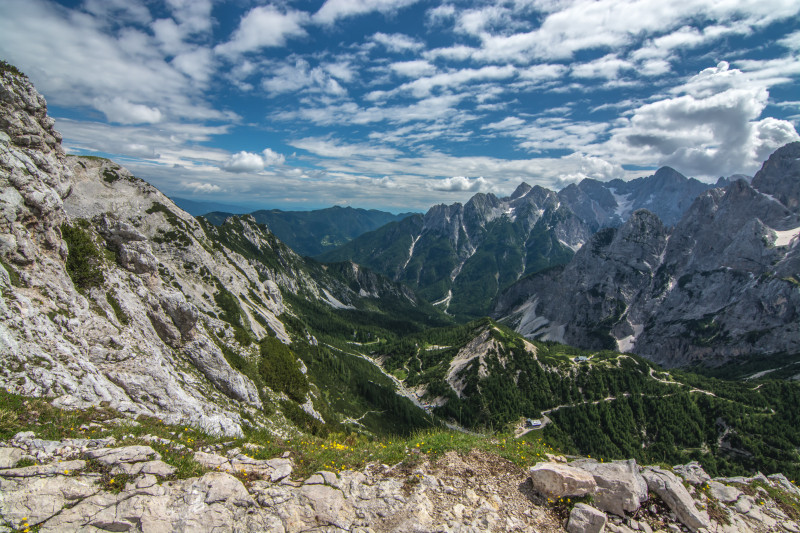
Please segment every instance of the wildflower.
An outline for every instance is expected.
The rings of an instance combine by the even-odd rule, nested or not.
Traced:
[[[67,475],[71,472],[68,470],[64,470],[64,474]]]

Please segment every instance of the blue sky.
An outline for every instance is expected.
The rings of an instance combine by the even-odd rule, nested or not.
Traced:
[[[401,211],[426,209],[434,203],[464,201],[478,191],[507,195],[522,181],[556,189],[588,177],[602,180],[640,177],[665,164],[705,181],[737,173],[753,174],[773,149],[800,138],[800,3],[796,0],[666,0],[520,0],[500,1],[346,0],[263,2],[244,0],[87,0],[83,1],[3,0],[0,4],[0,56],[25,71],[45,96],[69,152],[108,155],[172,196],[272,208],[318,208],[336,204]]]

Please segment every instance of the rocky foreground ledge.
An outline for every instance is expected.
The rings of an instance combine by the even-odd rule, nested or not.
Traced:
[[[800,531],[800,489],[782,475],[711,479],[696,462],[670,468],[637,465],[635,461],[598,462],[589,458],[572,461],[554,455],[525,472],[511,463],[476,450],[465,456],[450,451],[433,461],[423,457],[413,466],[370,464],[361,471],[320,471],[303,480],[295,478],[291,455],[264,460],[254,459],[238,447],[218,455],[219,445],[192,452],[194,460],[207,471],[200,476],[177,480],[175,467],[165,463],[153,448],[142,444],[123,446],[114,437],[52,441],[38,439],[31,431],[19,433],[0,447],[0,531],[188,531],[365,532],[394,531],[417,532],[537,531],[602,532],[704,531],[725,532]]]

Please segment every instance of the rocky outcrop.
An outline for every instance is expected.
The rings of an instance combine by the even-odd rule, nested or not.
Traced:
[[[647,467],[643,470],[642,475],[646,481],[648,489],[658,495],[676,515],[679,521],[694,531],[710,527],[710,521],[707,513],[697,509],[692,498],[679,479],[673,473],[657,467]]]
[[[753,532],[797,531],[797,522],[786,514],[772,495],[780,493],[784,499],[800,496],[800,490],[781,476],[713,480],[688,490],[673,473],[657,467],[636,467],[634,462],[619,462],[611,469],[598,468],[593,461],[542,463],[532,469],[526,482],[524,472],[510,463],[475,451],[463,456],[450,451],[432,463],[424,459],[411,468],[371,464],[359,471],[319,471],[309,476],[295,477],[292,458],[253,459],[237,448],[223,450],[218,446],[194,451],[193,457],[207,472],[179,480],[170,464],[157,469],[161,456],[148,445],[118,445],[112,438],[47,441],[22,432],[0,447],[0,457],[7,458],[0,471],[0,528],[23,529],[37,527],[39,531],[216,531],[368,531],[379,532],[566,531],[571,533],[672,531],[693,530]],[[598,508],[598,502],[564,506],[566,497],[559,504],[542,496],[533,481],[538,472],[559,472],[561,477],[585,477],[584,489],[566,491],[596,498],[603,486],[592,482],[606,471],[631,473],[644,475],[655,500],[643,507],[608,516]],[[150,440],[170,449],[181,444],[146,434],[138,440]],[[39,464],[15,467],[20,460],[32,461],[39,456]],[[708,516],[700,507],[715,507],[714,518]]]
[[[563,269],[524,279],[500,296],[494,312],[526,336],[562,342],[591,349],[604,348],[636,353],[668,367],[700,363],[712,365],[757,355],[797,352],[800,348],[800,331],[796,326],[800,311],[800,294],[797,289],[800,266],[800,215],[796,207],[800,178],[796,154],[800,149],[800,143],[792,143],[775,152],[751,181],[737,180],[725,189],[712,189],[699,196],[673,229],[667,228],[652,213],[637,210],[622,227],[599,230]]]

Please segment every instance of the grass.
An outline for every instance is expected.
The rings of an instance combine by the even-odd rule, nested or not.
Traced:
[[[193,452],[205,446],[223,444],[222,455],[236,446],[255,459],[270,459],[289,451],[295,465],[293,477],[305,478],[320,470],[337,472],[360,469],[372,462],[394,465],[399,463],[414,464],[426,458],[432,461],[450,451],[464,454],[477,450],[507,459],[523,469],[547,458],[545,454],[556,452],[540,440],[515,440],[510,434],[493,436],[463,433],[439,429],[421,431],[406,437],[375,438],[358,434],[330,433],[323,438],[310,435],[284,439],[274,437],[263,428],[249,430],[244,438],[234,439],[210,435],[192,427],[167,424],[157,418],[140,415],[135,421],[121,418],[121,414],[110,408],[93,408],[69,411],[53,407],[45,399],[29,398],[0,390],[0,440],[8,440],[20,431],[34,431],[37,437],[48,440],[115,437],[119,446],[139,444],[148,445],[161,454],[164,462],[177,468],[175,478],[182,479],[199,476],[208,471],[193,459]],[[106,486],[116,485],[122,478],[110,475],[102,477]],[[143,439],[146,434],[172,441],[166,444]]]

